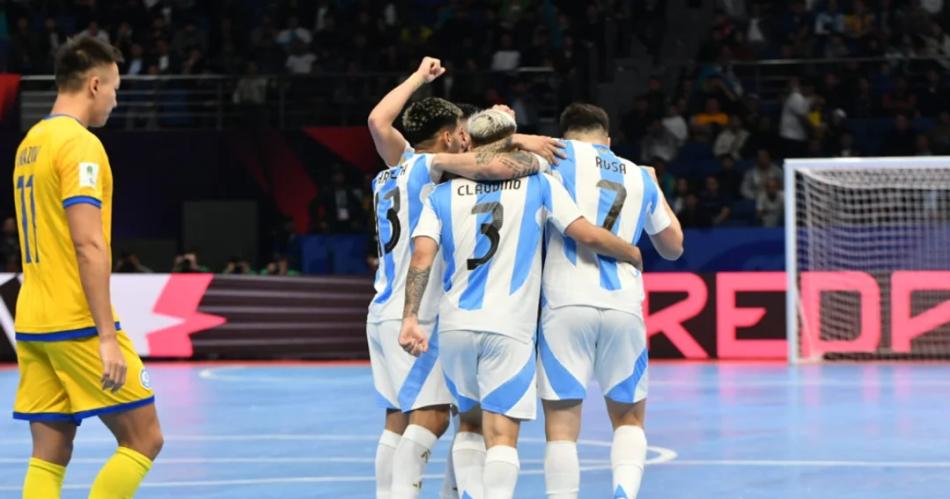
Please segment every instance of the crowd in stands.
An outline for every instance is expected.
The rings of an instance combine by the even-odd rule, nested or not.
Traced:
[[[629,157],[657,167],[664,190],[687,227],[749,225],[780,226],[783,222],[782,163],[785,158],[930,155],[950,153],[950,106],[947,70],[950,66],[950,37],[945,32],[949,17],[942,0],[887,1],[829,0],[767,2],[719,0],[714,25],[693,67],[684,72],[672,94],[664,91],[659,75],[649,80],[647,91],[634,99],[632,110],[623,115],[615,144]],[[737,62],[762,58],[825,59],[793,65],[782,92],[773,96],[756,95],[737,73]]]
[[[234,102],[261,103],[267,97],[267,75],[381,72],[406,72],[424,55],[440,56],[449,73],[465,77],[439,79],[437,93],[480,106],[504,102],[515,108],[521,128],[530,130],[536,114],[535,90],[522,82],[502,79],[484,71],[506,71],[526,67],[548,67],[563,76],[585,71],[590,53],[603,53],[603,29],[606,18],[625,28],[654,56],[655,75],[617,118],[612,143],[622,156],[656,167],[662,188],[686,227],[781,225],[783,221],[782,165],[785,158],[950,154],[950,28],[950,11],[943,0],[716,0],[712,28],[692,63],[684,69],[666,66],[658,56],[667,32],[663,0],[534,0],[481,2],[470,0],[117,0],[11,0],[0,4],[7,31],[0,30],[0,46],[5,45],[0,69],[27,74],[50,74],[53,54],[69,35],[84,34],[114,43],[126,55],[120,71],[125,75],[208,74],[244,75],[234,90]],[[333,170],[328,185],[311,206],[312,233],[366,232],[372,218],[364,181]],[[803,61],[787,67],[781,90],[768,93],[740,69],[743,63],[762,59],[793,59]],[[251,267],[237,258],[226,270],[246,272]],[[175,266],[192,271],[188,255],[181,255]],[[283,273],[279,259],[267,264],[273,273]],[[123,258],[122,264],[136,270],[140,264]]]

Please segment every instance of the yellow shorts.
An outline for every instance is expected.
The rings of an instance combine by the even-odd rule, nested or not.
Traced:
[[[57,341],[17,341],[17,352],[20,377],[14,407],[14,418],[31,421],[71,421],[79,425],[84,418],[137,408],[154,402],[154,395],[150,387],[149,375],[128,337],[121,330],[117,336],[120,347],[128,366],[125,384],[116,392],[103,390],[101,385],[102,365],[99,355],[99,336]]]

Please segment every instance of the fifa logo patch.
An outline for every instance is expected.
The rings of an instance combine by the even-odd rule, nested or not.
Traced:
[[[100,166],[96,163],[86,162],[81,162],[79,165],[79,188],[96,188]]]
[[[140,382],[141,386],[147,389],[151,389],[150,379],[150,375],[148,371],[143,367],[140,373]]]

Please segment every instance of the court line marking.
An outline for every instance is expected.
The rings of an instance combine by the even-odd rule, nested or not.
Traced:
[[[246,366],[235,366],[231,367],[216,367],[204,368],[199,371],[199,378],[219,381],[238,382],[284,383],[293,382],[340,382],[342,377],[303,376],[288,375],[284,376],[258,375],[252,374],[246,376],[222,373],[247,370]],[[863,388],[869,386],[866,380],[803,379],[783,380],[745,380],[740,379],[729,379],[728,388],[816,387],[827,388]],[[651,380],[650,385],[656,387],[684,387],[698,389],[721,388],[725,386],[720,379],[715,382],[666,380]],[[923,388],[939,388],[950,387],[950,382],[939,379],[915,379],[912,386]],[[360,380],[371,379],[371,372],[360,373],[356,375],[342,378],[349,380]],[[322,370],[322,366],[288,366],[301,371]],[[887,380],[878,380],[879,388],[887,385]],[[808,373],[798,372],[797,377],[809,377]],[[876,376],[887,376],[888,372],[877,372]]]
[[[803,467],[820,466],[891,468],[950,468],[950,462],[903,462],[841,461],[763,460],[679,460],[663,463],[648,463],[646,464],[709,466]],[[356,476],[344,475],[338,476],[312,477],[314,476],[259,478],[223,480],[147,482],[141,484],[141,488],[175,488],[250,485],[326,483],[371,482],[376,481],[374,476]],[[590,466],[581,466],[581,472],[610,470],[610,464],[598,464]],[[89,488],[92,484],[66,484],[63,488],[69,490],[84,490]],[[21,491],[21,485],[0,485],[0,491]],[[543,475],[544,469],[521,470],[521,475]],[[431,474],[422,477],[427,480],[436,480],[442,478],[442,474]]]

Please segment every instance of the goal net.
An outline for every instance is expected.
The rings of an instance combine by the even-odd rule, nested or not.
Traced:
[[[950,157],[912,157],[788,160],[785,164],[787,303],[787,328],[790,362],[853,359],[950,359]]]

